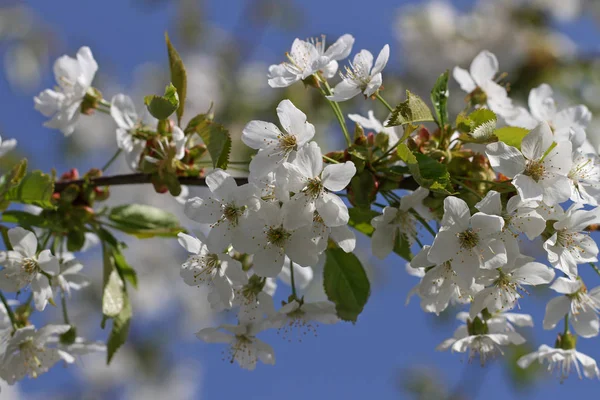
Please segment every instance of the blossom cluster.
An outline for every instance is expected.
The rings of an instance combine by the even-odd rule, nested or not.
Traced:
[[[549,331],[565,322],[553,348],[545,345],[517,362],[524,369],[537,360],[560,372],[561,379],[581,363],[585,377],[600,377],[595,360],[577,351],[577,337],[592,338],[600,334],[600,286],[589,290],[578,270],[597,261],[599,248],[588,232],[600,223],[600,159],[586,132],[592,113],[583,105],[558,110],[551,87],[545,83],[530,91],[527,108],[514,102],[501,78],[498,58],[485,49],[474,58],[468,70],[456,66],[451,74],[466,95],[466,109],[452,123],[445,104],[448,97],[448,72],[440,77],[432,93],[433,114],[422,99],[408,91],[406,100],[393,109],[382,96],[383,74],[391,51],[386,44],[375,58],[369,50],[358,51],[333,85],[340,63],[351,55],[355,39],[346,33],[327,48],[324,38],[294,41],[286,61],[268,68],[267,82],[274,89],[301,83],[320,92],[333,110],[348,146],[339,151],[323,152],[319,143],[324,136],[288,98],[279,102],[275,111],[279,123],[251,120],[241,131],[241,142],[254,152],[244,178],[227,171],[232,138],[208,110],[181,126],[185,92],[181,88],[183,63],[167,38],[174,83],[167,86],[164,96],[146,96],[146,111],[138,112],[131,97],[118,93],[108,102],[92,84],[98,66],[89,47],[80,48],[76,58],[62,56],[53,67],[58,87],[41,92],[34,100],[35,108],[50,119],[45,125],[71,135],[81,117],[98,111],[110,115],[116,125],[117,156],[123,152],[137,179],[148,178],[158,193],[168,192],[184,204],[184,215],[206,228],[193,237],[162,211],[143,207],[107,208],[95,215],[92,205],[107,198],[109,193],[92,184],[107,167],[87,173],[82,180],[73,170],[54,183],[66,186],[43,201],[51,218],[31,218],[6,232],[6,251],[0,252],[0,293],[2,297],[0,377],[11,384],[27,376],[36,377],[60,361],[72,363],[76,354],[108,350],[108,361],[126,338],[131,311],[127,295],[128,282],[136,286],[135,273],[121,255],[122,245],[107,229],[142,237],[173,236],[189,254],[179,271],[185,285],[210,288],[205,300],[215,312],[232,310],[237,322],[202,329],[195,335],[204,342],[228,344],[227,359],[251,370],[259,362],[275,364],[274,348],[257,337],[264,330],[277,329],[287,338],[315,332],[317,324],[333,324],[343,320],[356,321],[371,291],[367,276],[354,252],[357,231],[370,237],[372,254],[382,260],[394,253],[406,258],[409,273],[421,279],[408,296],[418,296],[422,310],[438,315],[448,309],[461,309],[457,317],[463,324],[438,347],[478,357],[482,364],[503,352],[506,345],[522,345],[526,340],[519,330],[534,325],[532,316],[513,312],[530,286],[546,285],[559,295],[548,302],[542,326]],[[103,319],[113,319],[113,330],[107,346],[81,339],[67,317],[66,302],[72,292],[90,285],[70,249],[84,250],[84,233],[102,243],[105,268],[102,307]],[[347,115],[356,125],[352,139],[339,103],[358,97],[379,101],[390,113],[382,123],[373,113]],[[34,307],[40,313],[60,295],[65,324],[50,324],[36,330],[28,318]],[[322,272],[326,301],[303,292]],[[203,196],[187,198],[182,181],[203,183],[208,189]],[[30,299],[22,306],[6,300],[2,292],[15,293],[30,289]],[[277,278],[290,286],[290,294],[275,308]],[[12,149],[17,143],[7,140],[0,145],[0,154]],[[13,176],[3,178],[2,186],[17,179],[18,168]],[[431,244],[422,243],[424,230],[431,235]],[[3,194],[9,202],[23,199],[8,196],[10,186]],[[436,122],[434,129],[413,123]]]

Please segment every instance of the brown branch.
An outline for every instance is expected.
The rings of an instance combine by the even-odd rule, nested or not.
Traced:
[[[76,185],[81,186],[85,184],[94,187],[139,184],[146,184],[151,183],[151,174],[134,173],[132,174],[126,174],[109,176],[105,176],[89,179],[68,180],[56,182],[54,189],[55,193],[59,193],[70,185]],[[182,185],[195,186],[206,186],[205,178],[197,177],[179,177],[179,181]],[[238,185],[242,185],[248,183],[248,178],[244,177],[236,177],[235,179]]]

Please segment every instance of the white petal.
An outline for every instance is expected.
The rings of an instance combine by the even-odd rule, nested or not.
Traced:
[[[345,101],[350,99],[361,93],[361,89],[355,82],[348,79],[344,79],[333,88],[333,93],[331,96],[327,96],[328,99],[332,101],[339,102]]]
[[[277,108],[277,113],[282,127],[288,134],[296,136],[298,145],[299,147],[311,140],[315,133],[315,129],[313,125],[307,122],[307,118],[305,114],[296,107],[295,107],[291,101],[286,99],[280,102]]]
[[[570,321],[578,335],[585,338],[589,338],[597,336],[600,331],[600,322],[598,316],[594,310],[588,309],[587,310],[578,312],[577,314],[572,313]]]
[[[276,277],[281,271],[284,260],[284,253],[282,249],[274,246],[269,246],[264,249],[254,254],[253,263],[253,268],[256,274],[262,277]]]
[[[538,87],[531,90],[529,96],[528,103],[533,117],[540,121],[551,121],[556,112],[556,108],[555,103],[552,97],[553,96],[553,92],[551,88],[548,84],[543,84]]]
[[[193,254],[199,254],[202,244],[199,239],[181,232],[178,235],[178,240],[179,244],[189,252]]]
[[[492,81],[494,77],[497,73],[499,69],[497,57],[492,53],[486,50],[484,50],[477,55],[472,62],[470,66],[470,74],[478,86],[482,86],[486,81]]]
[[[501,215],[502,213],[501,194],[491,189],[482,200],[475,205],[475,206],[480,212],[491,215]]]
[[[444,213],[441,225],[442,225],[441,230],[448,230],[454,232],[461,232],[465,230],[469,227],[470,211],[468,206],[465,201],[453,196],[448,196],[444,201]]]
[[[547,305],[544,319],[543,324],[544,329],[548,330],[556,328],[557,323],[561,321],[570,310],[571,305],[571,301],[565,296],[560,296],[550,300]]]
[[[464,69],[456,66],[453,70],[453,76],[454,78],[460,86],[462,90],[468,93],[472,92],[476,89],[477,85],[474,81],[469,72]]]
[[[544,197],[543,198],[544,192],[542,186],[536,182],[530,177],[522,174],[517,174],[513,180],[513,184],[517,189],[518,193],[524,201],[541,201]]]
[[[350,181],[356,172],[356,167],[352,161],[347,161],[343,164],[330,164],[325,167],[322,174],[322,181],[324,186],[331,191],[342,191],[350,182]]]
[[[277,126],[271,123],[262,121],[250,121],[245,127],[242,132],[242,141],[249,147],[255,149],[263,149],[278,142],[278,137],[281,133]]]
[[[515,147],[509,146],[502,142],[497,142],[495,143],[491,143],[486,146],[486,153],[489,159],[491,165],[494,170],[495,171],[503,174],[510,178],[514,177],[525,170],[525,159],[519,150]]]
[[[371,76],[373,76],[379,74],[385,67],[388,61],[389,57],[389,45],[386,44],[382,49],[379,54],[371,71]]]
[[[547,122],[543,121],[522,139],[521,148],[522,153],[528,160],[540,160],[544,154],[552,144],[553,140],[553,136],[552,131]]]
[[[137,122],[138,118],[133,101],[130,97],[123,94],[117,94],[112,98],[110,112],[118,127],[127,130],[132,129]]]
[[[37,250],[37,240],[35,235],[33,232],[26,230],[21,227],[16,227],[9,230],[8,233],[9,240],[14,250],[20,253],[26,257],[35,257]]]

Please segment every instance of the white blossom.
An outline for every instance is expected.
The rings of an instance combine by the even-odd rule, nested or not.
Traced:
[[[51,254],[50,250],[46,249],[37,254],[37,240],[34,233],[19,227],[8,230],[8,238],[14,250],[0,252],[0,262],[5,266],[0,272],[0,290],[11,292],[16,292],[30,285],[33,294],[35,306],[38,311],[43,311],[48,303],[48,299],[52,298],[53,294],[49,279],[44,273],[53,276],[59,273],[59,264],[57,259]]]
[[[299,39],[295,39],[290,52],[286,54],[288,61],[280,64],[274,64],[269,67],[268,80],[269,85],[274,88],[287,87],[300,80],[303,80],[316,73],[321,72],[323,76],[328,79],[333,77],[337,71],[338,67],[337,61],[343,60],[350,54],[354,41],[354,37],[346,33],[330,46],[326,48],[325,37],[324,35],[320,38],[304,41]]]
[[[521,151],[500,141],[495,143],[488,144],[486,150],[491,166],[497,171],[512,179],[512,181],[523,201],[542,201],[551,206],[567,200],[571,194],[571,187],[567,176],[572,166],[571,152],[572,148],[571,142],[565,141],[556,142],[555,147],[551,148],[553,144],[553,136],[549,124],[542,122],[524,137],[521,144]]]
[[[340,73],[343,80],[333,88],[333,95],[326,97],[332,101],[339,102],[349,100],[362,92],[367,97],[374,95],[378,91],[382,84],[382,76],[381,72],[385,67],[389,58],[389,45],[386,44],[381,51],[373,65],[373,56],[368,50],[362,50],[354,56],[353,62],[347,67],[345,74]]]
[[[571,193],[570,200],[576,203],[583,203],[591,205],[598,205],[598,200],[600,197],[600,158],[595,154],[590,153],[586,154],[579,151],[573,152],[573,161],[571,169],[568,174],[569,181],[571,186]]]
[[[11,151],[15,148],[17,144],[17,140],[15,139],[2,140],[1,136],[0,138],[0,158],[2,157]]]
[[[260,178],[274,171],[294,153],[312,139],[315,133],[315,129],[313,125],[307,122],[306,115],[292,104],[290,100],[283,100],[278,105],[277,112],[283,131],[279,130],[277,126],[271,123],[262,121],[250,121],[242,131],[242,140],[248,147],[259,150],[250,163],[249,168],[251,177]]]
[[[52,117],[49,121],[45,122],[44,126],[62,131],[65,135],[69,135],[73,132],[80,113],[83,99],[90,88],[98,66],[89,47],[81,47],[74,58],[65,55],[57,59],[54,65],[54,76],[58,86],[56,90],[46,89],[34,98],[35,108],[47,117]]]
[[[339,197],[331,192],[340,191],[346,187],[356,172],[356,168],[353,162],[349,161],[338,164],[330,164],[324,167],[321,150],[316,142],[311,142],[299,150],[291,163],[285,162],[284,166],[288,172],[287,189],[295,194],[288,202],[284,203],[283,208],[285,213],[283,226],[287,229],[294,229],[311,224],[313,220],[313,216],[316,211],[326,226],[335,227],[346,225],[349,219],[348,208]]]
[[[557,371],[562,382],[570,373],[572,368],[575,368],[579,378],[582,379],[581,370],[579,364],[583,366],[583,374],[587,379],[600,378],[600,372],[594,359],[574,349],[570,349],[552,348],[544,344],[540,346],[538,350],[523,356],[516,363],[522,368],[528,368],[535,360],[542,364],[548,363],[547,371],[551,372]]]

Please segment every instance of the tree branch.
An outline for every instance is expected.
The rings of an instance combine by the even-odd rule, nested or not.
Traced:
[[[88,179],[68,180],[55,182],[54,193],[59,193],[65,189],[70,185],[76,185],[81,186],[85,184],[94,187],[139,184],[144,184],[151,183],[151,174],[136,173],[131,174],[127,174],[108,176],[104,176]],[[205,178],[201,177],[179,177],[179,181],[182,185],[195,186],[206,186]],[[248,177],[237,177],[234,178],[238,185],[242,185],[248,183]]]

